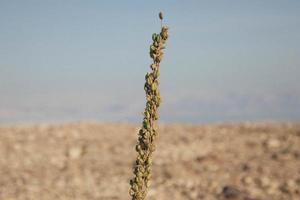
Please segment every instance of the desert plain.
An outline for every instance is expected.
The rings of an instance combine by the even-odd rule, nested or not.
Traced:
[[[300,200],[300,123],[244,123],[227,123],[194,125],[190,124],[160,124],[156,150],[154,154],[152,180],[148,194],[148,200],[227,200]],[[136,156],[135,147],[139,124],[121,123],[76,122],[61,124],[36,124],[0,125],[0,200],[119,200],[130,199],[129,192],[129,181],[133,175],[132,170]]]

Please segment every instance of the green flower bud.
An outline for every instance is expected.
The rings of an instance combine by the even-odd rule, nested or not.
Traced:
[[[152,35],[152,40],[155,41],[157,35],[158,34],[154,33]]]
[[[155,51],[156,49],[157,48],[153,45],[150,46],[150,51]]]
[[[155,41],[159,43],[161,40],[161,36],[158,34],[155,39]]]

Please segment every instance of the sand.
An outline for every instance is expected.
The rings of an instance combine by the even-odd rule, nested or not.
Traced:
[[[210,200],[235,199],[244,200],[300,200],[300,123],[238,123],[231,124],[190,125],[182,124],[161,124],[159,128],[160,133],[157,142],[157,149],[154,154],[153,177],[147,199],[171,200],[184,199],[191,200],[195,199]],[[132,168],[136,157],[135,146],[139,124],[114,123],[79,122],[81,123],[21,125],[0,126],[0,200],[7,200],[109,200],[130,199],[129,192],[129,181],[132,176]]]

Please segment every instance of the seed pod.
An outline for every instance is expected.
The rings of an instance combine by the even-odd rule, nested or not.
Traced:
[[[133,185],[132,187],[129,191],[129,195],[132,196],[136,193],[135,192],[133,188]]]
[[[152,35],[152,40],[155,41],[157,35],[158,34],[154,33]]]
[[[146,187],[150,187],[150,181],[147,180],[146,185]],[[148,177],[147,178],[148,180]],[[149,180],[150,180],[150,179],[149,178]]]
[[[155,64],[151,64],[150,67],[153,71],[156,67],[156,65]]]
[[[143,183],[141,182],[143,181],[141,177],[139,176],[137,176],[136,179],[137,179],[137,183],[138,185]]]
[[[161,12],[160,11],[159,16],[160,20],[163,20],[163,13]]]
[[[144,125],[144,129],[145,127],[148,131],[150,129],[150,125],[148,121],[147,123],[145,120]]]
[[[149,117],[150,119],[150,115],[148,111],[147,112],[146,110],[145,115],[148,119]]]
[[[162,32],[168,31],[169,28],[167,26],[163,26],[162,28]]]
[[[152,84],[151,87],[151,88],[154,92],[157,88],[156,84]]]
[[[164,40],[167,40],[168,38],[168,34],[166,32],[163,37],[164,37]]]
[[[151,165],[152,165],[152,158],[150,156],[149,159],[147,161],[148,164]]]
[[[162,57],[161,56],[157,56],[156,58],[156,62],[160,63],[162,59]]]
[[[144,90],[147,90],[149,88],[149,84],[146,82],[144,85]],[[147,80],[147,79],[146,78],[146,80]]]
[[[160,74],[159,70],[158,72],[157,70],[156,76],[158,77]]]
[[[153,74],[151,72],[148,76],[148,79],[151,79],[153,82]]]
[[[141,149],[140,145],[136,145],[136,151],[140,151]]]
[[[160,35],[161,36],[163,40],[165,40],[165,36],[166,36],[164,32],[161,32]]]
[[[151,85],[152,83],[152,81],[149,77],[147,80],[147,84]]]
[[[150,147],[150,151],[153,152],[154,152],[156,148],[154,144]]]
[[[150,46],[150,51],[155,51],[156,49],[157,48],[153,45]]]
[[[136,190],[137,192],[138,188],[137,184],[134,184],[132,188],[135,192]]]
[[[147,131],[144,136],[144,139],[148,139],[149,137],[149,133]],[[150,115],[150,114],[149,113],[149,115]]]
[[[137,174],[139,177],[142,177],[143,175],[139,170]]]
[[[154,58],[154,53],[152,52],[150,52],[150,57],[153,58]]]
[[[159,43],[161,40],[161,36],[158,34],[157,33],[155,40],[155,41]]]

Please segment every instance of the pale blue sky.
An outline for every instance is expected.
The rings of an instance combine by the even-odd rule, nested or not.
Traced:
[[[300,120],[300,88],[299,84],[300,70],[300,0],[276,0],[202,1],[198,0],[190,1],[169,0],[163,1],[112,1],[77,1],[31,0],[23,1],[0,0],[0,123],[48,121],[65,121],[93,119],[101,121],[140,121],[144,105],[143,79],[151,61],[148,52],[152,33],[159,31],[159,22],[157,14],[161,9],[165,14],[165,23],[170,26],[170,36],[161,69],[161,91],[163,99],[161,110],[161,120],[168,122],[209,122],[255,120]]]

